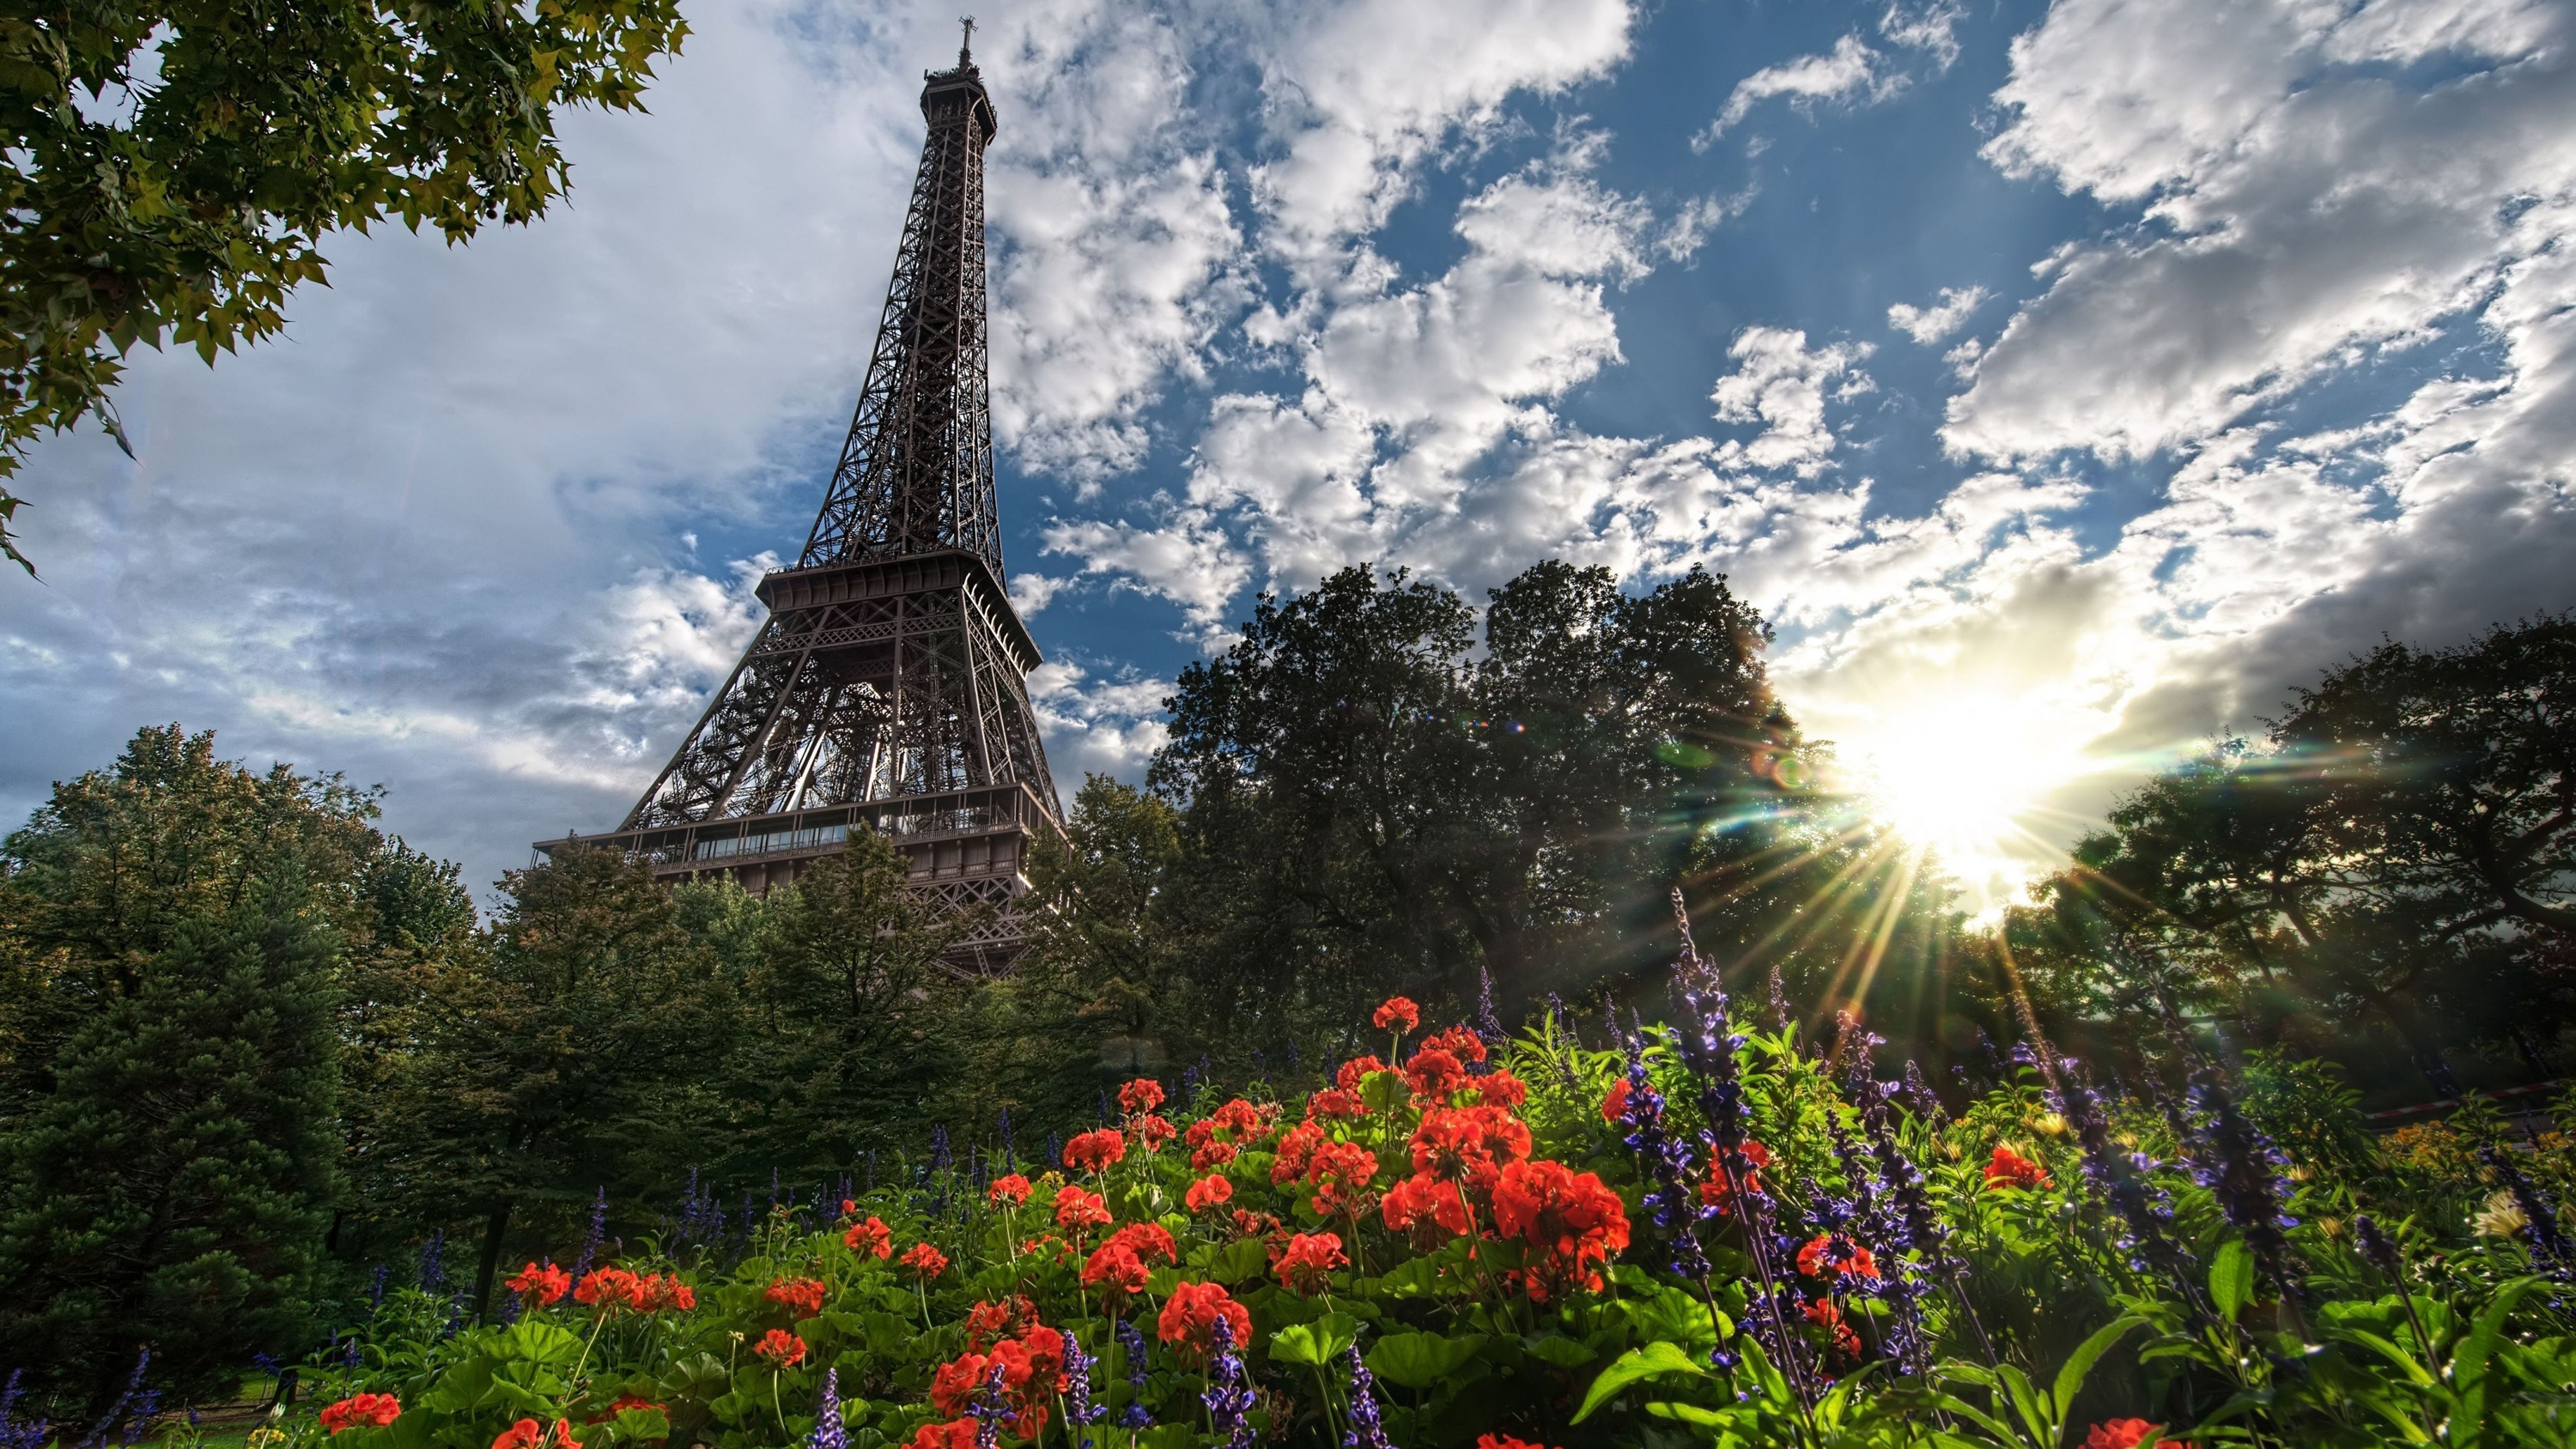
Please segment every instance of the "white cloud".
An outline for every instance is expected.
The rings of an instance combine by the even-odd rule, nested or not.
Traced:
[[[1844,35],[1829,53],[1809,55],[1756,71],[1737,83],[1715,119],[1692,140],[1694,150],[1704,150],[1749,115],[1763,100],[1785,96],[1802,105],[1857,96],[1872,100],[1883,99],[1905,84],[1904,76],[1884,69],[1884,58],[1854,34]]]
[[[1892,44],[1929,53],[1940,71],[1946,72],[1957,60],[1961,49],[1954,30],[1964,15],[1964,7],[1956,0],[1929,0],[1917,9],[1892,2],[1881,16],[1878,29]]]
[[[1728,350],[1739,366],[1718,381],[1711,395],[1720,422],[1762,424],[1764,430],[1749,443],[1728,442],[1719,454],[1720,466],[1787,471],[1802,477],[1815,477],[1835,448],[1835,438],[1825,419],[1825,404],[1868,392],[1874,384],[1855,365],[1872,350],[1864,343],[1838,343],[1810,349],[1803,330],[1756,326],[1742,330]]]
[[[1164,700],[1174,692],[1170,682],[1120,670],[1113,678],[1095,679],[1081,664],[1061,659],[1049,661],[1030,673],[1028,684],[1059,790],[1069,803],[1084,774],[1097,773],[1136,781],[1169,733],[1161,718]]]
[[[1966,288],[1942,288],[1937,303],[1926,308],[1900,302],[1890,306],[1887,315],[1890,325],[1921,344],[1929,345],[1941,340],[1957,330],[1971,314],[1991,298],[1991,293],[1980,285]]]

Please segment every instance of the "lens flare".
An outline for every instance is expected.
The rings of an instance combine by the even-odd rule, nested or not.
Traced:
[[[2001,908],[2062,849],[2062,843],[2040,833],[2053,815],[2043,802],[2051,792],[2090,771],[2080,730],[2041,724],[2053,713],[2005,696],[1970,694],[1888,711],[1861,728],[1843,731],[1840,744],[1874,815],[1908,843],[1930,852],[1969,894],[1969,905],[1982,915]]]

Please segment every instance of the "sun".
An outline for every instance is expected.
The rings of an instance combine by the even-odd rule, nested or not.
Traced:
[[[1870,813],[1908,844],[1930,851],[1969,892],[1982,915],[2013,897],[2058,848],[2038,831],[2052,814],[2045,802],[2049,793],[2087,771],[2080,731],[2030,702],[1996,694],[1969,693],[1923,700],[1879,713],[1866,727],[1844,732],[1841,748]]]

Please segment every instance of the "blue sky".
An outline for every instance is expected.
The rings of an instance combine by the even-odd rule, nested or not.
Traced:
[[[2062,0],[2056,4],[1339,0],[1275,5],[1036,0],[981,8],[978,51],[1003,122],[989,161],[1003,510],[1014,591],[1050,663],[1037,680],[1058,778],[1142,771],[1169,681],[1269,589],[1363,559],[1415,569],[1473,597],[1542,556],[1607,563],[1642,586],[1705,562],[1777,622],[1773,669],[1792,708],[1991,902],[2156,764],[2259,721],[2293,685],[2383,634],[2451,644],[2496,620],[2576,604],[2568,346],[2576,299],[2576,106],[2570,6],[2526,0]],[[207,371],[188,358],[144,359],[121,401],[140,462],[87,435],[39,449],[22,518],[49,582],[1,587],[0,810],[16,817],[147,721],[218,729],[224,749],[384,782],[389,826],[490,880],[539,836],[613,823],[677,741],[758,621],[748,584],[804,537],[864,363],[919,139],[918,75],[954,53],[946,9],[746,2],[700,8],[645,117],[571,117],[572,204],[536,227],[453,250],[401,234],[343,240],[285,340]]]

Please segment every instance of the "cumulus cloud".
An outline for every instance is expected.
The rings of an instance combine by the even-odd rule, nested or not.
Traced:
[[[1891,305],[1887,314],[1890,325],[1921,344],[1930,345],[1947,337],[1963,325],[1967,318],[1993,295],[1980,285],[1966,288],[1942,288],[1936,302],[1927,308],[1899,302]]]
[[[1803,56],[1783,64],[1762,68],[1737,83],[1715,119],[1692,140],[1694,149],[1705,149],[1746,118],[1764,100],[1785,96],[1802,105],[1849,98],[1880,99],[1904,85],[1904,76],[1886,70],[1884,56],[1869,47],[1856,33],[1840,37],[1830,52]]]
[[[1759,326],[1744,329],[1728,349],[1738,368],[1718,381],[1711,395],[1719,421],[1738,424],[1759,423],[1763,429],[1751,442],[1730,441],[1719,455],[1723,465],[1765,470],[1784,470],[1802,477],[1815,477],[1835,448],[1835,438],[1826,421],[1826,401],[1846,399],[1869,391],[1875,385],[1855,365],[1872,350],[1865,343],[1840,343],[1810,348],[1803,330]]]
[[[1048,740],[1051,771],[1068,803],[1085,775],[1094,773],[1132,779],[1137,776],[1169,735],[1161,716],[1164,702],[1174,691],[1170,682],[1120,669],[1101,679],[1077,662],[1053,659],[1030,673],[1028,684],[1031,701]]]

